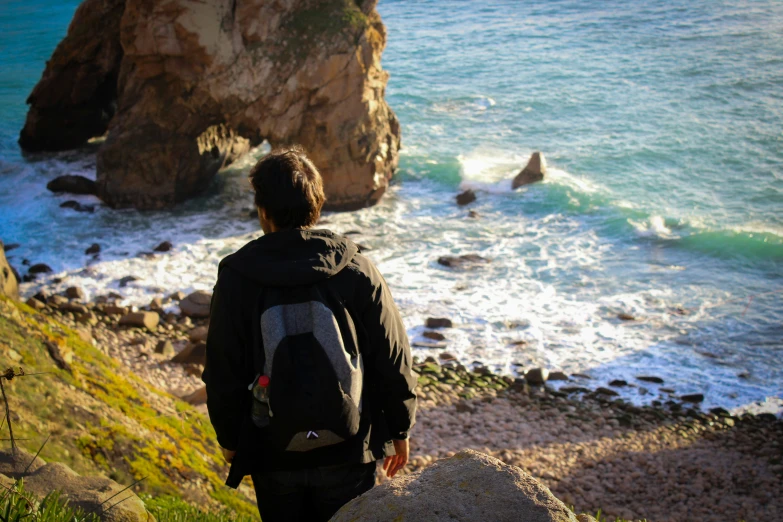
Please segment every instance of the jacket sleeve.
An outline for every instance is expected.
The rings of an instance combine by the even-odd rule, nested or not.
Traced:
[[[409,432],[415,423],[417,374],[413,371],[411,350],[403,322],[385,280],[371,262],[367,261],[366,274],[371,285],[369,302],[363,314],[363,325],[369,337],[369,351],[378,399],[392,439],[401,440],[408,438]]]
[[[220,274],[212,296],[210,311],[210,320],[206,348],[206,363],[202,378],[206,386],[208,411],[211,422],[216,432],[218,442],[224,449],[237,450],[240,429],[244,417],[249,410],[249,394],[247,390],[246,361],[247,348],[249,340],[248,332],[244,331],[242,323],[242,311],[234,309],[238,299],[230,294],[226,279],[231,278],[230,270],[225,270]]]

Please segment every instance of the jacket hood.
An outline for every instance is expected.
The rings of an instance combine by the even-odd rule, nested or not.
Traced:
[[[292,286],[312,284],[335,275],[349,264],[358,251],[357,245],[350,240],[326,230],[308,230],[292,229],[267,234],[247,244],[234,254],[228,256],[221,261],[219,271],[227,266],[247,277],[265,286]]]

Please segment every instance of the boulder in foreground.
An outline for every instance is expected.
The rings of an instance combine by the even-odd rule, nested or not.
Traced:
[[[423,521],[476,521],[577,522],[576,516],[542,484],[518,467],[508,465],[493,457],[471,450],[464,450],[450,458],[441,460],[422,471],[401,477],[376,487],[345,505],[331,518],[332,522],[404,520],[410,522]]]
[[[521,186],[537,182],[543,180],[547,170],[544,156],[539,152],[534,152],[531,156],[527,164],[524,168],[512,181],[512,188],[515,189]]]
[[[43,497],[55,491],[60,491],[62,500],[66,500],[69,506],[99,515],[102,521],[113,522],[147,522],[155,519],[146,510],[143,502],[130,490],[107,478],[80,476],[67,466],[60,463],[48,463],[18,448],[15,454],[8,450],[0,451],[0,472],[4,475],[15,479],[24,478],[25,490],[39,497]]]

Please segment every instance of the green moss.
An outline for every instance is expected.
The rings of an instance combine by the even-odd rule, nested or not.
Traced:
[[[41,375],[16,378],[6,384],[10,407],[14,415],[14,435],[27,451],[36,452],[48,434],[52,436],[40,454],[47,461],[63,462],[81,474],[109,474],[126,485],[137,480],[144,479],[134,489],[160,495],[182,495],[193,481],[199,481],[214,503],[229,506],[237,513],[252,515],[256,509],[248,499],[223,484],[226,471],[213,429],[208,419],[188,404],[152,387],[83,340],[73,331],[51,318],[37,313],[25,305],[0,297],[2,307],[12,306],[20,313],[0,314],[0,355],[7,346],[23,356],[23,367],[26,373],[48,372]],[[44,341],[50,341],[73,353],[70,372],[56,368],[49,355]]]
[[[280,50],[280,58],[284,61],[302,62],[317,44],[330,42],[341,38],[354,44],[358,43],[359,39],[369,24],[368,18],[359,8],[353,0],[326,0],[318,2],[314,2],[311,7],[293,12],[281,24],[284,34],[290,35],[284,41]]]

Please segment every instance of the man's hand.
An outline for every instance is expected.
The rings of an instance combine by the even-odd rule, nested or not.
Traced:
[[[236,451],[227,450],[227,449],[221,447],[221,449],[223,456],[227,463],[231,463],[233,459],[236,454]]]
[[[393,440],[393,444],[395,449],[396,455],[384,458],[383,470],[386,472],[387,477],[391,478],[395,476],[395,474],[407,464],[409,459],[409,440]]]

